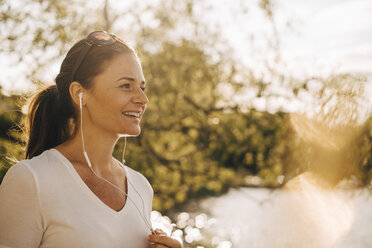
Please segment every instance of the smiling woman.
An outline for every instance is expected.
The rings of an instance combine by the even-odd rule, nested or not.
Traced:
[[[39,92],[31,101],[28,116],[28,130],[29,136],[26,153],[26,159],[13,166],[7,173],[0,188],[0,247],[128,247],[133,248],[156,247],[182,247],[179,242],[167,236],[160,230],[152,230],[150,219],[153,190],[146,178],[112,157],[113,149],[120,136],[137,136],[141,133],[140,120],[149,101],[145,93],[145,82],[141,66],[135,51],[115,36],[102,31],[96,31],[75,44],[70,50],[63,61],[55,84]]]

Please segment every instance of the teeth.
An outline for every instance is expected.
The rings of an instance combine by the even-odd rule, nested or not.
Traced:
[[[140,117],[140,113],[136,112],[123,112],[124,115],[134,116],[138,118]]]

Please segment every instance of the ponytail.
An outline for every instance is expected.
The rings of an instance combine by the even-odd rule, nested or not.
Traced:
[[[26,149],[26,159],[29,159],[40,154],[44,151],[52,148],[60,144],[68,139],[70,134],[69,121],[69,111],[63,110],[56,85],[54,84],[37,93],[31,101],[29,106],[28,115],[26,121],[26,129],[28,133],[28,141]]]

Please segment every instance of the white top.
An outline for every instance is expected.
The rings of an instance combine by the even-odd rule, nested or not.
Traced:
[[[55,148],[44,152],[40,155],[28,160],[21,161],[9,169],[0,187],[0,247],[40,247],[45,248],[49,247],[100,248],[105,247],[116,248],[149,248],[149,243],[146,239],[150,232],[130,198],[134,201],[141,212],[143,207],[142,201],[138,193],[143,197],[146,218],[150,221],[153,193],[152,187],[143,175],[125,166],[128,183],[128,197],[124,207],[118,212],[110,208],[95,195],[84,182],[69,161],[59,152]]]

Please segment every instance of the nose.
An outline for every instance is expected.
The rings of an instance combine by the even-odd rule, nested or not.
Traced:
[[[136,92],[136,96],[134,98],[135,103],[138,103],[142,105],[146,105],[149,101],[146,94],[145,93],[142,89],[138,87]]]

